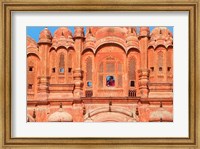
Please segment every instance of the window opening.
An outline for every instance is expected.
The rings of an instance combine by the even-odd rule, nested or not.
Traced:
[[[68,68],[68,73],[71,73],[72,72],[72,68]]]
[[[60,73],[64,73],[64,68],[60,68]]]
[[[28,89],[32,89],[33,84],[32,86],[32,84],[28,84]]]
[[[90,82],[87,82],[87,86],[90,87],[92,87],[92,82],[88,81]]]
[[[56,71],[56,69],[54,68],[52,68],[52,73],[55,73]]]
[[[29,71],[33,71],[33,67],[29,67]]]
[[[131,87],[135,87],[135,81],[130,81],[130,85]]]
[[[114,76],[107,76],[106,79],[106,86],[111,87],[115,86],[115,81]]]
[[[93,96],[93,92],[91,90],[87,90],[85,91],[86,97],[92,97]]]
[[[154,71],[154,67],[150,67],[151,71],[153,72]]]
[[[60,73],[64,73],[64,66],[65,68],[64,59],[64,54],[62,53],[61,52],[59,65],[60,71]]]
[[[171,67],[168,67],[167,70],[170,71],[171,71]]]

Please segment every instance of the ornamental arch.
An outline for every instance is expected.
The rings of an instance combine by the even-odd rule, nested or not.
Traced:
[[[118,45],[110,43],[111,44],[105,44],[99,47],[96,51],[94,62],[95,62],[95,70],[96,70],[94,74],[95,78],[95,81],[97,85],[95,87],[95,91],[94,95],[98,97],[102,97],[111,96],[109,97],[123,96],[127,93],[125,93],[124,85],[126,81],[125,79],[127,74],[126,73],[126,64],[127,66],[126,60],[126,56],[125,49]]]

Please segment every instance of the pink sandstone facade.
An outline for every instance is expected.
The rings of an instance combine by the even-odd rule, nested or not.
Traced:
[[[87,27],[86,34],[84,34],[83,27],[75,27],[74,35],[67,27],[60,27],[55,32],[53,38],[50,31],[46,28],[39,34],[39,41],[37,44],[31,37],[27,37],[27,121],[30,122],[122,122],[173,122],[173,40],[172,33],[165,27],[156,27],[150,32],[149,27],[140,27],[138,34],[135,27]]]

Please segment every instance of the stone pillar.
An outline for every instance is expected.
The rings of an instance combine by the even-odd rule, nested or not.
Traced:
[[[76,54],[75,68],[73,72],[74,82],[75,83],[74,96],[75,97],[79,98],[80,97],[83,95],[83,72],[81,68],[81,53],[83,49],[84,33],[84,31],[83,27],[75,27],[74,39],[75,41],[74,45]]]
[[[149,78],[148,61],[148,53],[147,53],[149,37],[149,27],[140,27],[139,40],[139,46],[141,54],[141,69],[137,72],[139,72],[139,87],[141,95],[141,98],[147,98],[148,96],[148,84]]]
[[[50,81],[49,72],[49,65],[48,67],[49,61],[49,50],[51,46],[52,42],[51,43],[52,37],[50,31],[49,32],[48,28],[45,28],[40,34],[38,45],[39,45],[40,64],[40,70],[38,78],[38,99],[41,100],[46,100],[48,99],[49,87],[49,79]]]
[[[148,88],[149,75],[150,71],[147,69],[140,69],[139,71],[138,69],[139,77],[139,88],[141,96],[141,98],[147,98],[148,96],[149,89]]]

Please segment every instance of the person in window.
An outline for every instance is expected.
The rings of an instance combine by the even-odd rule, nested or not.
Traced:
[[[109,77],[106,84],[108,86],[115,86],[115,81],[113,76],[109,76]]]

